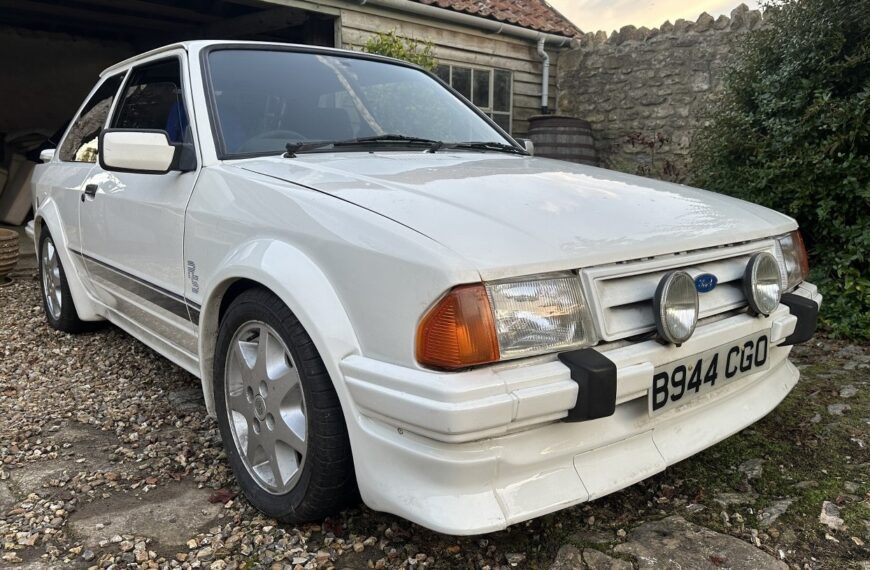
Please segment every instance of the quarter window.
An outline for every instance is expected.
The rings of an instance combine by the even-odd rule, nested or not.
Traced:
[[[96,162],[98,153],[98,140],[100,131],[104,128],[113,102],[122,82],[123,75],[115,75],[105,80],[87,102],[79,115],[70,128],[59,150],[60,160],[67,162],[81,162],[92,163]]]
[[[474,104],[510,134],[512,125],[512,72],[500,69],[473,68],[451,65],[440,65],[435,69],[435,74]]]
[[[186,114],[182,91],[180,63],[177,57],[144,65],[134,68],[124,89],[124,95],[113,119],[112,127],[117,128],[141,130],[159,130],[167,132],[170,141],[174,143],[191,142],[190,125]]]

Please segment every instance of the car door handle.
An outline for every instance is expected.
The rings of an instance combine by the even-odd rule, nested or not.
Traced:
[[[81,201],[84,202],[87,196],[93,199],[97,192],[98,188],[98,184],[89,184],[85,186],[84,193],[82,194]]]

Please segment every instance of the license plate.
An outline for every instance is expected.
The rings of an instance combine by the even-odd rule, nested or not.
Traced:
[[[767,332],[744,337],[726,345],[676,361],[655,369],[649,394],[649,414],[656,414],[684,403],[699,394],[706,393],[748,375],[765,370],[769,367],[769,338]]]

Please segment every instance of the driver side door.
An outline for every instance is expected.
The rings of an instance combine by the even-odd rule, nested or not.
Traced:
[[[149,335],[148,340],[166,342],[179,359],[188,365],[197,360],[196,334],[184,295],[185,276],[183,246],[185,212],[200,168],[188,172],[170,171],[162,174],[109,170],[98,164],[87,178],[79,209],[79,220],[83,257],[95,295],[113,312],[114,319],[122,328],[137,329],[129,332]],[[186,62],[181,52],[136,65],[130,70],[110,119],[109,128],[165,131],[170,142],[194,145]]]

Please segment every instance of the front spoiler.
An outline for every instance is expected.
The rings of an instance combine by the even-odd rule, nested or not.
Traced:
[[[421,420],[396,426],[395,419],[361,413],[353,439],[357,476],[364,501],[374,509],[392,513],[442,533],[466,535],[497,531],[516,523],[612,493],[648,477],[740,431],[772,411],[797,383],[800,372],[787,359],[791,347],[782,342],[794,332],[798,318],[781,309],[773,320],[741,314],[699,328],[696,346],[668,347],[639,343],[604,352],[619,366],[617,408],[611,416],[578,423],[551,421],[470,441],[438,440],[412,429]],[[759,330],[771,330],[771,369],[741,379],[656,416],[648,415],[647,391],[655,365],[682,357],[682,350],[696,351],[713,342],[724,343]],[[463,419],[472,410],[456,402],[429,416],[431,421],[442,415],[440,429],[450,428],[450,411],[461,410]],[[820,303],[821,299],[814,287],[806,284],[797,293]],[[574,406],[574,399],[563,403],[566,409]]]

